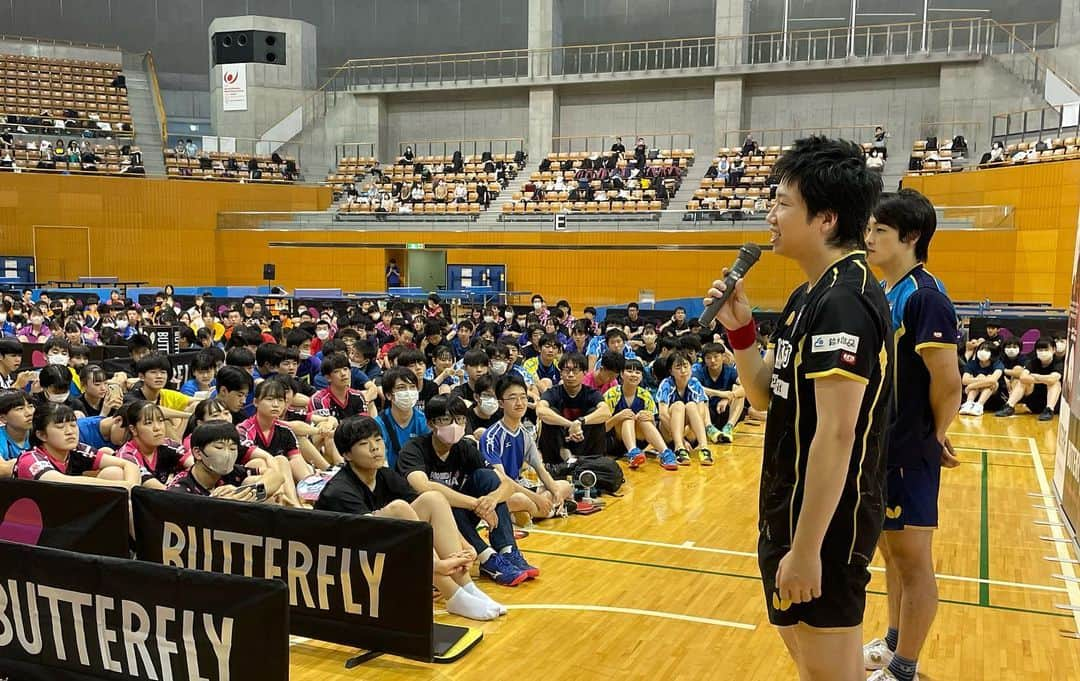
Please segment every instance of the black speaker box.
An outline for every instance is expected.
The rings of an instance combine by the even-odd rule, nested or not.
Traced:
[[[263,280],[274,280],[276,277],[276,268],[275,264],[263,264]]]
[[[211,39],[213,49],[214,65],[243,63],[286,64],[286,34],[281,32],[273,32],[253,30],[229,31],[215,33]]]

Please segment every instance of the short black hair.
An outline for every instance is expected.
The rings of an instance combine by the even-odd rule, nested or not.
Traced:
[[[70,390],[72,379],[71,371],[65,366],[53,365],[49,365],[42,368],[39,375],[39,382],[42,388],[62,388],[66,390]]]
[[[338,451],[343,455],[350,451],[356,443],[373,437],[383,437],[377,420],[368,416],[354,416],[342,420],[334,434],[334,443]]]
[[[285,338],[285,343],[287,347],[298,347],[304,343],[311,340],[312,336],[306,331],[297,327],[288,333]]]
[[[79,373],[79,378],[83,385],[85,391],[85,386],[90,383],[104,382],[108,378],[106,373],[101,366],[94,364],[86,364]]]
[[[687,363],[692,366],[693,362],[688,354],[680,350],[672,354],[669,360],[669,367],[673,367],[677,364]]]
[[[42,444],[42,440],[37,436],[37,432],[44,432],[48,425],[77,422],[77,416],[74,410],[64,404],[47,402],[36,406],[32,423],[31,444],[36,445]]]
[[[706,343],[702,349],[702,355],[706,357],[711,354],[722,354],[726,352],[725,347],[719,343]]]
[[[253,378],[246,370],[233,366],[224,366],[218,370],[215,377],[215,381],[219,391],[223,389],[229,390],[230,392],[245,389],[251,391],[253,384]]]
[[[146,418],[145,413],[150,412],[155,413],[164,419],[164,414],[161,409],[157,404],[141,399],[130,402],[123,406],[120,412],[122,427],[127,428],[133,426]]]
[[[0,415],[5,415],[11,410],[24,405],[32,404],[27,393],[21,390],[5,390],[0,392]]]
[[[621,354],[609,351],[604,353],[601,357],[598,364],[599,368],[607,370],[617,374],[621,373],[626,363],[625,357]]]
[[[915,254],[918,261],[923,262],[927,261],[929,244],[936,230],[937,222],[936,215],[933,205],[924,195],[913,189],[902,189],[895,193],[885,193],[874,209],[873,216],[877,223],[898,230],[900,241],[905,241],[912,235],[918,235],[915,245]]]
[[[146,335],[137,333],[132,336],[128,339],[127,344],[129,351],[132,351],[136,349],[153,349],[154,346],[150,338]]]
[[[72,344],[68,355],[72,358],[89,358],[90,352],[89,348],[85,345],[81,344]]]
[[[291,388],[283,381],[272,379],[261,381],[255,388],[255,399],[259,400],[276,398],[285,400],[287,391]]]
[[[1049,338],[1045,337],[1041,337],[1035,344],[1035,350],[1043,349],[1050,350],[1054,350],[1054,342]]]
[[[497,397],[501,399],[510,388],[515,387],[519,387],[527,393],[528,389],[523,377],[516,372],[508,372],[500,377],[495,385],[495,392]]]
[[[490,366],[490,359],[485,351],[478,349],[473,349],[465,353],[462,360],[463,366],[467,367]]]
[[[320,373],[324,376],[328,376],[336,370],[344,368],[351,368],[347,355],[340,353],[335,353],[323,358],[320,369]]]
[[[478,395],[489,389],[493,389],[497,378],[490,373],[479,375],[473,386],[474,395]]]
[[[827,242],[829,246],[856,249],[865,247],[865,231],[872,209],[877,203],[882,191],[882,177],[867,168],[862,147],[850,141],[815,135],[796,141],[792,147],[779,158],[773,167],[772,175],[780,182],[796,186],[807,208],[808,219],[829,211],[835,215],[836,225]]]
[[[204,350],[196,353],[190,362],[189,367],[191,371],[212,369],[216,369],[217,363],[214,354]]]
[[[231,349],[227,352],[226,359],[226,365],[240,367],[251,367],[255,365],[255,355],[248,347],[239,346]]]
[[[623,371],[632,370],[643,373],[644,371],[644,365],[641,360],[636,358],[626,359],[624,364]]]
[[[255,363],[260,366],[269,366],[274,367],[278,366],[285,357],[286,353],[284,347],[276,343],[264,343],[258,347],[255,353]]]
[[[419,382],[414,372],[406,367],[400,366],[392,367],[382,374],[381,386],[384,394],[388,396],[392,394],[393,389],[396,383],[403,381],[414,387],[419,388]]]
[[[615,337],[621,338],[625,343],[628,339],[626,333],[621,329],[616,327],[612,327],[607,329],[604,336],[606,341],[609,342]]]
[[[368,340],[358,340],[354,345],[354,349],[363,357],[368,360],[375,358],[377,354],[374,344]]]
[[[465,401],[459,396],[452,394],[436,395],[426,402],[424,411],[426,419],[429,423],[434,420],[448,415],[455,416],[466,416],[468,411],[468,407]]]
[[[168,356],[160,352],[151,352],[137,361],[135,365],[136,373],[140,375],[152,370],[162,370],[169,374],[172,368]]]
[[[441,359],[449,357],[452,361],[454,354],[452,348],[446,345],[438,345],[432,353],[432,357],[436,359]]]
[[[58,348],[64,350],[70,355],[71,349],[71,344],[65,337],[58,335],[53,335],[43,344],[43,350],[47,355],[51,349]]]
[[[426,358],[423,352],[417,349],[409,348],[404,348],[397,356],[396,362],[399,367],[408,367],[417,364],[426,364]]]
[[[564,369],[571,365],[582,370],[588,370],[588,361],[583,354],[576,352],[571,352],[564,355],[560,363],[560,367]]]
[[[212,421],[202,423],[194,428],[190,438],[190,445],[192,449],[204,450],[206,446],[214,442],[222,441],[233,442],[239,450],[241,446],[240,436],[234,424],[226,421]]]
[[[540,347],[542,348],[546,346],[554,346],[556,349],[561,347],[558,338],[555,334],[544,334],[540,340]]]
[[[4,338],[0,338],[0,356],[5,355],[22,355],[23,351],[21,342],[15,338],[6,337]]]

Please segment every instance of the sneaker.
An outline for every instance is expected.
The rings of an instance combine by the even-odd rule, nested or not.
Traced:
[[[677,464],[681,466],[690,466],[690,454],[688,450],[684,448],[681,448],[675,451],[675,456]]]
[[[727,424],[722,428],[720,437],[722,442],[727,443],[731,443],[733,440],[733,428],[732,424]]]
[[[707,441],[713,444],[718,444],[720,440],[721,436],[721,431],[714,425],[710,424],[706,429]]]
[[[514,565],[502,554],[496,553],[480,565],[480,573],[502,586],[516,586],[525,581],[529,578],[528,574]]]
[[[1042,411],[1038,417],[1038,420],[1043,422],[1052,420],[1054,415],[1053,411],[1048,408]]]
[[[714,463],[712,454],[711,450],[707,447],[702,447],[698,449],[699,460],[702,466],[710,466]]]
[[[665,449],[658,457],[661,467],[666,470],[678,470],[678,465],[675,453],[669,449]]]
[[[963,403],[960,407],[958,413],[960,415],[970,415],[971,405],[972,407],[972,402],[968,401]]]
[[[897,678],[886,667],[871,674],[867,681],[897,681]],[[913,677],[913,681],[919,681],[920,676],[916,673]]]
[[[525,573],[529,579],[534,579],[540,575],[540,570],[537,568],[528,564],[518,548],[515,546],[510,552],[501,554],[512,565],[519,570]]]
[[[995,417],[1010,417],[1015,414],[1015,410],[1012,406],[1006,405],[995,413]]]
[[[646,457],[640,448],[635,447],[627,453],[627,458],[629,462],[629,467],[632,469],[636,469],[645,463]]]
[[[875,671],[885,669],[893,659],[894,652],[889,649],[885,639],[877,638],[864,645],[863,650],[864,666],[867,671]]]
[[[969,412],[970,415],[975,416],[982,416],[984,413],[984,405],[977,403],[972,403]]]

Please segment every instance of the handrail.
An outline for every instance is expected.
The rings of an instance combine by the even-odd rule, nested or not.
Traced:
[[[502,154],[508,154],[514,151],[525,149],[525,139],[521,137],[477,138],[460,138],[420,140],[407,140],[399,142],[398,147],[399,156],[406,146],[412,146],[415,155],[436,155],[433,149],[437,145],[442,145],[442,155],[448,155],[448,152],[460,151],[464,154],[468,151],[470,155],[488,151],[495,153],[496,145],[502,145]],[[419,153],[420,145],[426,145],[427,153]],[[455,149],[450,145],[458,145]]]
[[[152,91],[154,96],[154,102],[160,122],[160,131],[163,147],[167,142],[167,116],[159,85],[155,62],[151,51],[148,50],[145,55],[146,64]]]
[[[1040,53],[1033,44],[1029,44],[1017,35],[1015,29],[1005,28],[1008,26],[1016,26],[1024,24],[1000,24],[992,19],[988,19],[992,24],[1009,32],[1014,40],[1026,49],[1022,54],[1026,55],[1035,65],[1037,74],[1040,60],[1048,69],[1053,71],[1055,76],[1061,80],[1075,92],[1080,93],[1080,88],[1073,84],[1050,57],[1044,53]],[[1036,23],[1056,23],[1054,22],[1033,22]]]
[[[686,144],[681,148],[693,148],[692,132],[673,131],[672,132],[596,133],[577,135],[567,135],[553,136],[551,149],[552,153],[574,152],[574,141],[584,140],[584,148],[580,151],[593,152],[605,152],[609,150],[608,139],[612,140],[617,137],[622,137],[631,141],[630,149],[637,138],[652,139],[654,146],[658,146],[656,138],[670,138],[669,148],[677,148],[675,141],[677,137],[686,137]],[[590,140],[600,140],[599,148],[590,148]],[[567,142],[567,148],[562,150],[563,142]]]
[[[16,35],[0,34],[0,41],[8,41],[34,43],[48,45],[66,46],[99,49],[110,49],[120,51],[120,46],[85,42],[80,42],[58,39],[49,39],[36,37]]]
[[[755,135],[755,141],[760,147],[771,146],[783,146],[788,138],[792,141],[809,135],[827,133],[834,137],[838,137],[855,141],[854,134],[845,136],[843,131],[873,130],[878,127],[883,127],[881,123],[854,123],[845,125],[832,125],[774,128],[747,128],[721,131],[720,136],[721,141],[717,140],[717,150],[724,148],[741,147],[747,133]],[[778,133],[780,140],[779,144],[771,143],[767,141],[770,137],[774,141]],[[727,139],[735,139],[734,144],[728,144]]]

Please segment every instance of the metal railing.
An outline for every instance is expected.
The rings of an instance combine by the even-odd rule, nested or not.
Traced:
[[[693,149],[691,132],[666,132],[656,133],[646,132],[644,133],[596,133],[585,135],[559,136],[553,137],[551,150],[555,153],[590,152],[607,152],[614,143],[617,137],[621,137],[624,146],[629,150],[633,150],[638,138],[643,138],[648,148],[675,149]]]
[[[346,142],[334,145],[334,165],[335,171],[343,159],[348,158],[374,158],[378,160],[374,142]]]
[[[160,123],[160,133],[163,145],[166,144],[168,138],[167,125],[167,118],[166,111],[161,94],[155,62],[151,51],[147,51],[145,55],[145,61],[148,74],[153,95],[154,104]]]
[[[218,230],[301,232],[352,231],[393,231],[410,224],[427,231],[506,232],[598,232],[617,231],[640,232],[667,232],[766,231],[765,211],[734,216],[741,211],[689,210],[685,208],[670,208],[665,210],[626,214],[578,213],[563,213],[557,223],[553,213],[502,214],[498,221],[482,221],[473,216],[455,214],[435,215],[431,214],[363,213],[339,214],[333,211],[283,212],[219,212],[218,217]],[[936,206],[940,230],[978,231],[1015,229],[1013,206],[980,205],[976,206]],[[664,216],[675,216],[675,220],[664,220]]]
[[[710,154],[722,148],[740,150],[743,146],[747,136],[751,135],[763,153],[765,147],[787,146],[799,139],[814,135],[822,135],[833,138],[844,139],[859,143],[872,141],[875,128],[881,125],[868,123],[837,126],[822,126],[779,128],[757,128],[722,131],[716,143],[717,149],[707,150]]]
[[[996,114],[992,116],[991,140],[1005,144],[1016,142],[1038,141],[1053,138],[1080,137],[1080,104],[1057,105]]]
[[[751,65],[910,55],[921,53],[968,54],[994,54],[1054,46],[1057,42],[1057,22],[1002,24],[983,17],[966,18],[904,23],[769,32],[731,36],[711,36],[663,40],[563,46],[543,48],[366,58],[350,60],[330,73],[328,81],[346,89],[391,85],[428,85],[459,82],[486,82],[551,77],[617,74],[652,71],[690,72],[740,64]]]
[[[461,151],[463,156],[470,156],[478,158],[484,153],[512,155],[518,151],[525,149],[525,139],[518,137],[509,138],[467,139],[410,140],[399,142],[398,151],[399,158],[407,147],[411,147],[416,156],[452,156],[455,151]]]
[[[111,45],[95,43],[73,41],[58,39],[50,39],[17,35],[0,34],[0,41],[11,42],[21,42],[51,46],[66,46],[82,48],[103,49],[115,50],[119,51],[121,48],[117,45]]]

